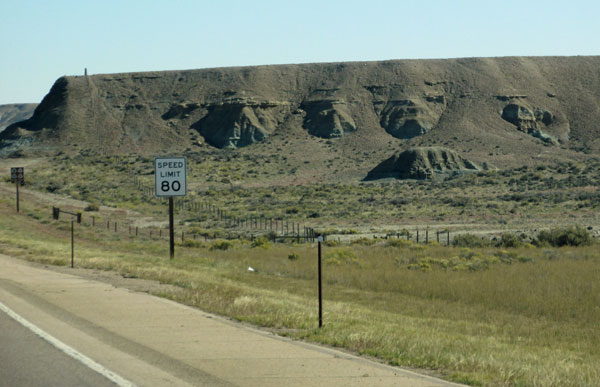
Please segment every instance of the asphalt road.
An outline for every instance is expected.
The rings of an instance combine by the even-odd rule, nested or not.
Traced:
[[[0,304],[35,327],[26,328],[0,310],[0,385],[13,387],[34,386],[104,386],[112,383],[95,372],[84,369],[92,362],[110,375],[121,385],[156,386],[246,386],[250,387],[311,386],[450,386],[454,384],[399,368],[387,366],[332,349],[289,340],[163,299],[73,275],[49,270],[0,254]],[[90,362],[76,362],[29,331],[37,329],[43,331],[54,340],[75,350]]]
[[[10,317],[6,313],[0,312],[0,387],[41,387],[52,386],[75,387],[86,386],[103,387],[116,386],[113,382],[74,359],[52,345]]]

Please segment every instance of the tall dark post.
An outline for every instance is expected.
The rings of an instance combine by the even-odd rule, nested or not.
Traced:
[[[169,229],[170,241],[170,259],[174,259],[174,213],[173,215],[174,209],[173,210],[174,205],[174,201],[172,196],[170,196],[169,199],[169,225],[170,231]]]
[[[71,268],[75,267],[74,266],[74,221],[72,218],[71,223]]]
[[[18,180],[16,183],[16,211],[19,212],[19,186],[20,182]]]
[[[318,238],[318,287],[319,309],[319,328],[321,328],[323,324],[322,319],[322,267],[321,263],[322,261],[321,256],[322,258],[322,253],[321,244],[322,238],[320,235]]]

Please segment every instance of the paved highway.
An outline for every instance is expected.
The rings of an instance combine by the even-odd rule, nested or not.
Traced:
[[[67,274],[55,272],[0,254],[0,310],[0,329],[0,384],[13,387],[44,385],[79,386],[131,385],[146,386],[303,386],[449,386],[453,384],[400,369],[383,365],[327,348],[292,341],[240,325],[207,313],[146,294]],[[43,340],[31,330],[38,330],[48,336]],[[67,357],[70,348],[77,352]]]
[[[35,387],[58,386],[69,387],[92,386],[103,387],[116,386],[113,382],[66,354],[19,323],[5,313],[0,312],[0,387],[13,387],[24,386]]]

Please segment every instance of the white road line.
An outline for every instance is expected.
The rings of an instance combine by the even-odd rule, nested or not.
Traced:
[[[135,387],[135,384],[125,379],[111,371],[64,343],[47,333],[19,315],[2,303],[0,301],[0,310],[4,312],[9,316],[34,333],[51,344],[55,347],[69,356],[77,360],[86,366],[107,378],[121,387]]]

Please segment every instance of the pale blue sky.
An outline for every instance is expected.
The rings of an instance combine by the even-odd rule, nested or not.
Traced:
[[[426,58],[563,55],[600,55],[600,1],[549,1],[395,0],[345,1],[309,0],[289,2],[283,0],[211,1],[53,0],[0,0],[0,103],[40,102],[57,78],[63,75],[80,75],[86,66],[90,74],[140,71],[192,69],[213,67],[269,64]]]

